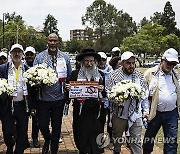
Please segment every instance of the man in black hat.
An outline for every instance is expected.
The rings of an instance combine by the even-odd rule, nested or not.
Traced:
[[[78,98],[74,99],[73,108],[73,131],[75,143],[77,147],[80,152],[80,154],[91,153],[95,154],[99,154],[102,152],[101,151],[96,140],[98,135],[102,132],[99,113],[101,108],[100,107],[101,105],[99,100],[102,98],[104,86],[103,85],[103,74],[99,72],[97,66],[97,62],[101,59],[100,55],[96,53],[93,49],[85,49],[82,54],[78,55],[78,61],[82,62],[81,63],[81,66],[80,70],[76,70],[72,72],[70,79],[70,81],[95,81],[99,82],[99,88],[98,86],[99,94],[99,98]],[[67,90],[69,90],[71,85],[67,85]]]

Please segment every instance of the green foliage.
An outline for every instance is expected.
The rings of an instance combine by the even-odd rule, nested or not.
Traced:
[[[126,51],[128,50],[132,51],[137,54],[146,53],[152,54],[156,54],[158,58],[158,56],[167,49],[171,47],[172,47],[178,50],[179,48],[179,39],[175,34],[163,35],[163,33],[166,28],[161,25],[148,23],[140,29],[138,33],[135,35],[130,37],[126,37],[123,41],[123,43],[121,46],[122,51]]]
[[[150,17],[150,21],[153,23],[161,24],[162,13],[156,12],[153,14],[154,15]]]
[[[43,22],[44,26],[43,31],[45,35],[46,36],[47,36],[52,33],[56,33],[59,37],[58,33],[60,31],[58,30],[57,25],[58,21],[53,17],[55,16],[53,16],[49,14],[48,14],[46,18],[44,24]]]
[[[149,23],[151,22],[145,17],[140,21],[138,28],[139,27],[140,28]]]
[[[119,46],[123,39],[124,38],[133,34],[137,31],[136,23],[132,21],[132,17],[127,13],[123,13],[123,11],[118,11],[115,6],[111,4],[107,4],[104,0],[96,0],[88,7],[84,16],[82,16],[82,24],[92,28],[94,31],[97,41],[96,41],[94,46],[96,51],[102,51],[109,52],[115,46]]]
[[[164,11],[162,14],[161,21],[160,19],[160,24],[164,26],[165,27],[166,27],[165,31],[163,32],[166,34],[175,33],[176,30],[175,25],[176,27],[175,16],[175,12],[173,11],[171,3],[169,1],[165,4]]]
[[[79,53],[80,52],[82,48],[82,44],[81,41],[73,39],[73,40],[67,42],[66,45],[65,51],[72,53]]]
[[[23,25],[24,24],[24,20],[23,20],[22,16],[18,15],[16,15],[16,12],[11,13],[13,14],[5,13],[4,15],[6,23],[7,22],[13,21],[14,22],[19,23],[19,25]]]
[[[37,51],[41,51],[46,48],[46,44],[47,44],[46,38],[44,34],[34,29],[34,27],[30,26],[28,27],[26,26],[24,21],[23,21],[21,16],[16,14],[14,11],[12,14],[7,13],[3,15],[5,15],[4,36],[4,47],[8,48],[9,50],[13,44],[18,43],[22,44],[25,49],[28,46],[34,46]],[[3,32],[1,28],[0,30],[0,40],[2,40],[3,36]],[[2,48],[3,46],[2,41],[0,41],[0,48]],[[2,23],[1,21],[0,24]]]
[[[167,35],[173,33],[177,35],[178,36],[180,36],[180,31],[177,27],[176,29],[176,24],[177,24],[175,20],[175,12],[173,10],[171,3],[168,1],[167,1],[164,8],[164,12],[160,13],[159,12],[155,12],[153,16],[150,17],[152,23],[157,23],[165,27],[166,28],[163,33],[163,35]]]

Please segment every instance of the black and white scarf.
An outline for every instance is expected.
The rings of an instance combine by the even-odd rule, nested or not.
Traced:
[[[117,84],[119,82],[123,80],[124,80],[125,76],[125,74],[122,69],[122,67],[118,69],[111,73],[111,74],[107,82],[106,86],[106,90],[109,91],[111,90],[113,86]],[[133,70],[135,71],[132,74],[132,82],[135,83],[139,84],[140,86],[146,90],[147,90],[148,87],[145,81],[144,74],[137,70]],[[128,117],[130,118],[133,114],[134,112],[138,112],[140,100],[137,101],[137,100],[132,99],[130,104],[129,106]],[[119,106],[114,103],[113,108],[113,113],[114,113],[119,116],[120,116],[121,113],[119,113]]]

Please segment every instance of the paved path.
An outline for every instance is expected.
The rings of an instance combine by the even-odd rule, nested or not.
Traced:
[[[62,143],[59,144],[59,154],[78,154],[78,151],[76,147],[73,139],[72,124],[72,107],[70,107],[69,115],[63,117],[62,130]],[[29,139],[31,146],[31,147],[25,150],[25,154],[37,154],[41,153],[43,144],[44,142],[43,138],[40,132],[39,134],[40,148],[33,148],[32,144],[31,135],[31,120],[30,118],[29,125],[29,129],[28,133]],[[6,150],[6,147],[2,139],[2,137],[0,137],[0,154],[5,154]],[[109,145],[109,146],[105,148],[105,154],[112,154],[112,144]],[[128,150],[125,146],[124,146],[122,146],[122,154],[130,154],[129,148]],[[1,124],[0,127],[0,135],[2,136],[1,128]],[[160,154],[159,152],[158,154]]]

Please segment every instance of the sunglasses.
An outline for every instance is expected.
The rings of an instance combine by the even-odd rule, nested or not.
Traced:
[[[177,63],[175,62],[170,62],[166,60],[165,61],[168,66],[173,66],[173,67],[177,65]]]
[[[34,56],[34,53],[30,52],[25,53],[26,56]]]

